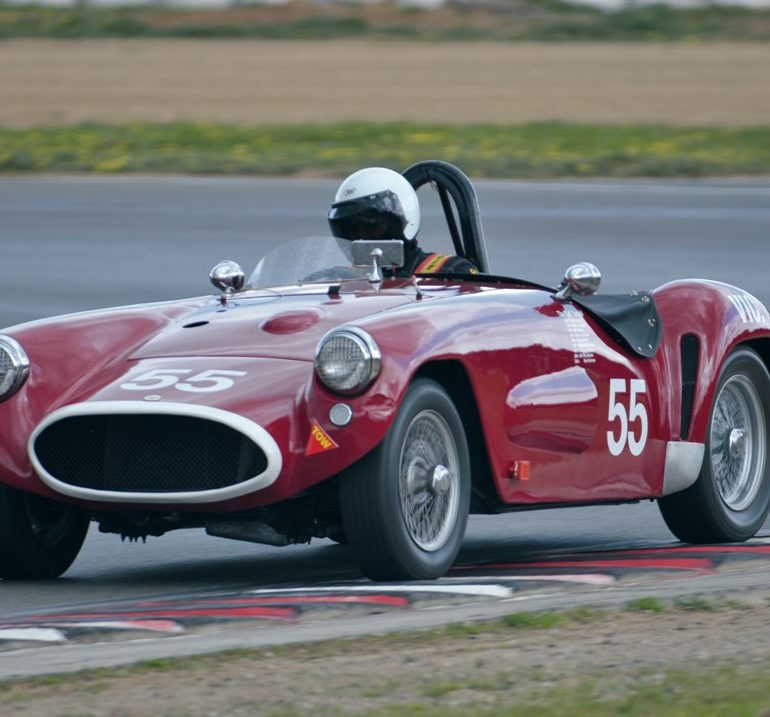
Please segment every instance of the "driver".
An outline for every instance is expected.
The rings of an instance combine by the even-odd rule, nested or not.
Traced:
[[[411,185],[401,174],[389,169],[378,167],[369,167],[356,172],[343,181],[338,190],[328,216],[332,234],[336,237],[354,241],[359,239],[376,240],[404,240],[405,265],[393,273],[398,277],[408,277],[414,274],[444,273],[477,274],[478,270],[472,262],[462,257],[425,252],[419,247],[415,238],[419,230],[420,210],[417,194]]]

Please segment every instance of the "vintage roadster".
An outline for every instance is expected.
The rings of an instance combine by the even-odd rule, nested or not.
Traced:
[[[686,280],[623,295],[598,294],[599,271],[587,262],[570,268],[560,286],[552,288],[490,273],[474,189],[464,174],[450,164],[433,161],[416,164],[404,173],[415,188],[432,183],[439,193],[456,253],[475,262],[480,274],[388,278],[388,269],[398,265],[398,248],[318,237],[280,246],[260,262],[248,283],[236,265],[225,262],[214,268],[215,296],[81,313],[11,327],[0,335],[0,573],[6,579],[50,578],[62,574],[76,558],[91,520],[103,531],[134,539],[199,526],[212,535],[279,545],[326,537],[349,544],[364,573],[373,579],[427,579],[444,575],[458,555],[468,514],[657,499],[666,522],[676,536],[688,542],[742,541],[756,534],[770,506],[768,469],[770,317],[761,302],[741,289],[710,281]]]

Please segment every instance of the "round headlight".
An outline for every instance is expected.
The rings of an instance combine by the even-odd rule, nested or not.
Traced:
[[[29,372],[29,360],[22,346],[14,339],[8,336],[0,336],[0,401],[9,398],[22,386]]]
[[[332,391],[342,394],[352,394],[362,391],[379,373],[381,356],[378,348],[371,336],[362,330],[354,327],[348,327],[344,329],[334,330],[322,339],[316,352],[315,367],[320,380]]]

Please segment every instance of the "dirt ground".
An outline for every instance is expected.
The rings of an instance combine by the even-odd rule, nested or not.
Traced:
[[[617,696],[642,680],[660,681],[667,670],[700,671],[726,664],[756,670],[766,668],[770,659],[770,624],[767,598],[752,603],[710,611],[670,610],[662,613],[614,612],[594,616],[590,622],[549,629],[500,629],[495,632],[429,639],[413,636],[410,640],[374,637],[230,657],[195,658],[196,667],[136,671],[124,670],[115,676],[100,674],[87,678],[71,678],[31,686],[24,682],[0,691],[0,713],[16,717],[55,717],[63,715],[125,717],[181,715],[198,716],[276,714],[363,714],[381,707],[445,706],[463,710],[463,705],[513,704],[540,690],[573,689],[584,678],[598,678],[600,695]]]
[[[243,124],[324,122],[360,120],[468,123],[516,123],[539,120],[599,122],[656,122],[673,124],[741,126],[770,123],[770,92],[765,91],[770,75],[770,44],[750,43],[680,44],[578,44],[404,43],[380,41],[96,40],[72,41],[16,40],[0,42],[0,125],[12,127],[74,123],[89,120],[109,122],[195,120]]]

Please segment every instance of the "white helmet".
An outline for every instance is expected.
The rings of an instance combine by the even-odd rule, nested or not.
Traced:
[[[340,185],[328,217],[333,236],[350,240],[365,239],[414,239],[419,229],[420,211],[417,195],[410,183],[400,174],[392,170],[379,167],[373,167],[360,170],[351,175]]]

